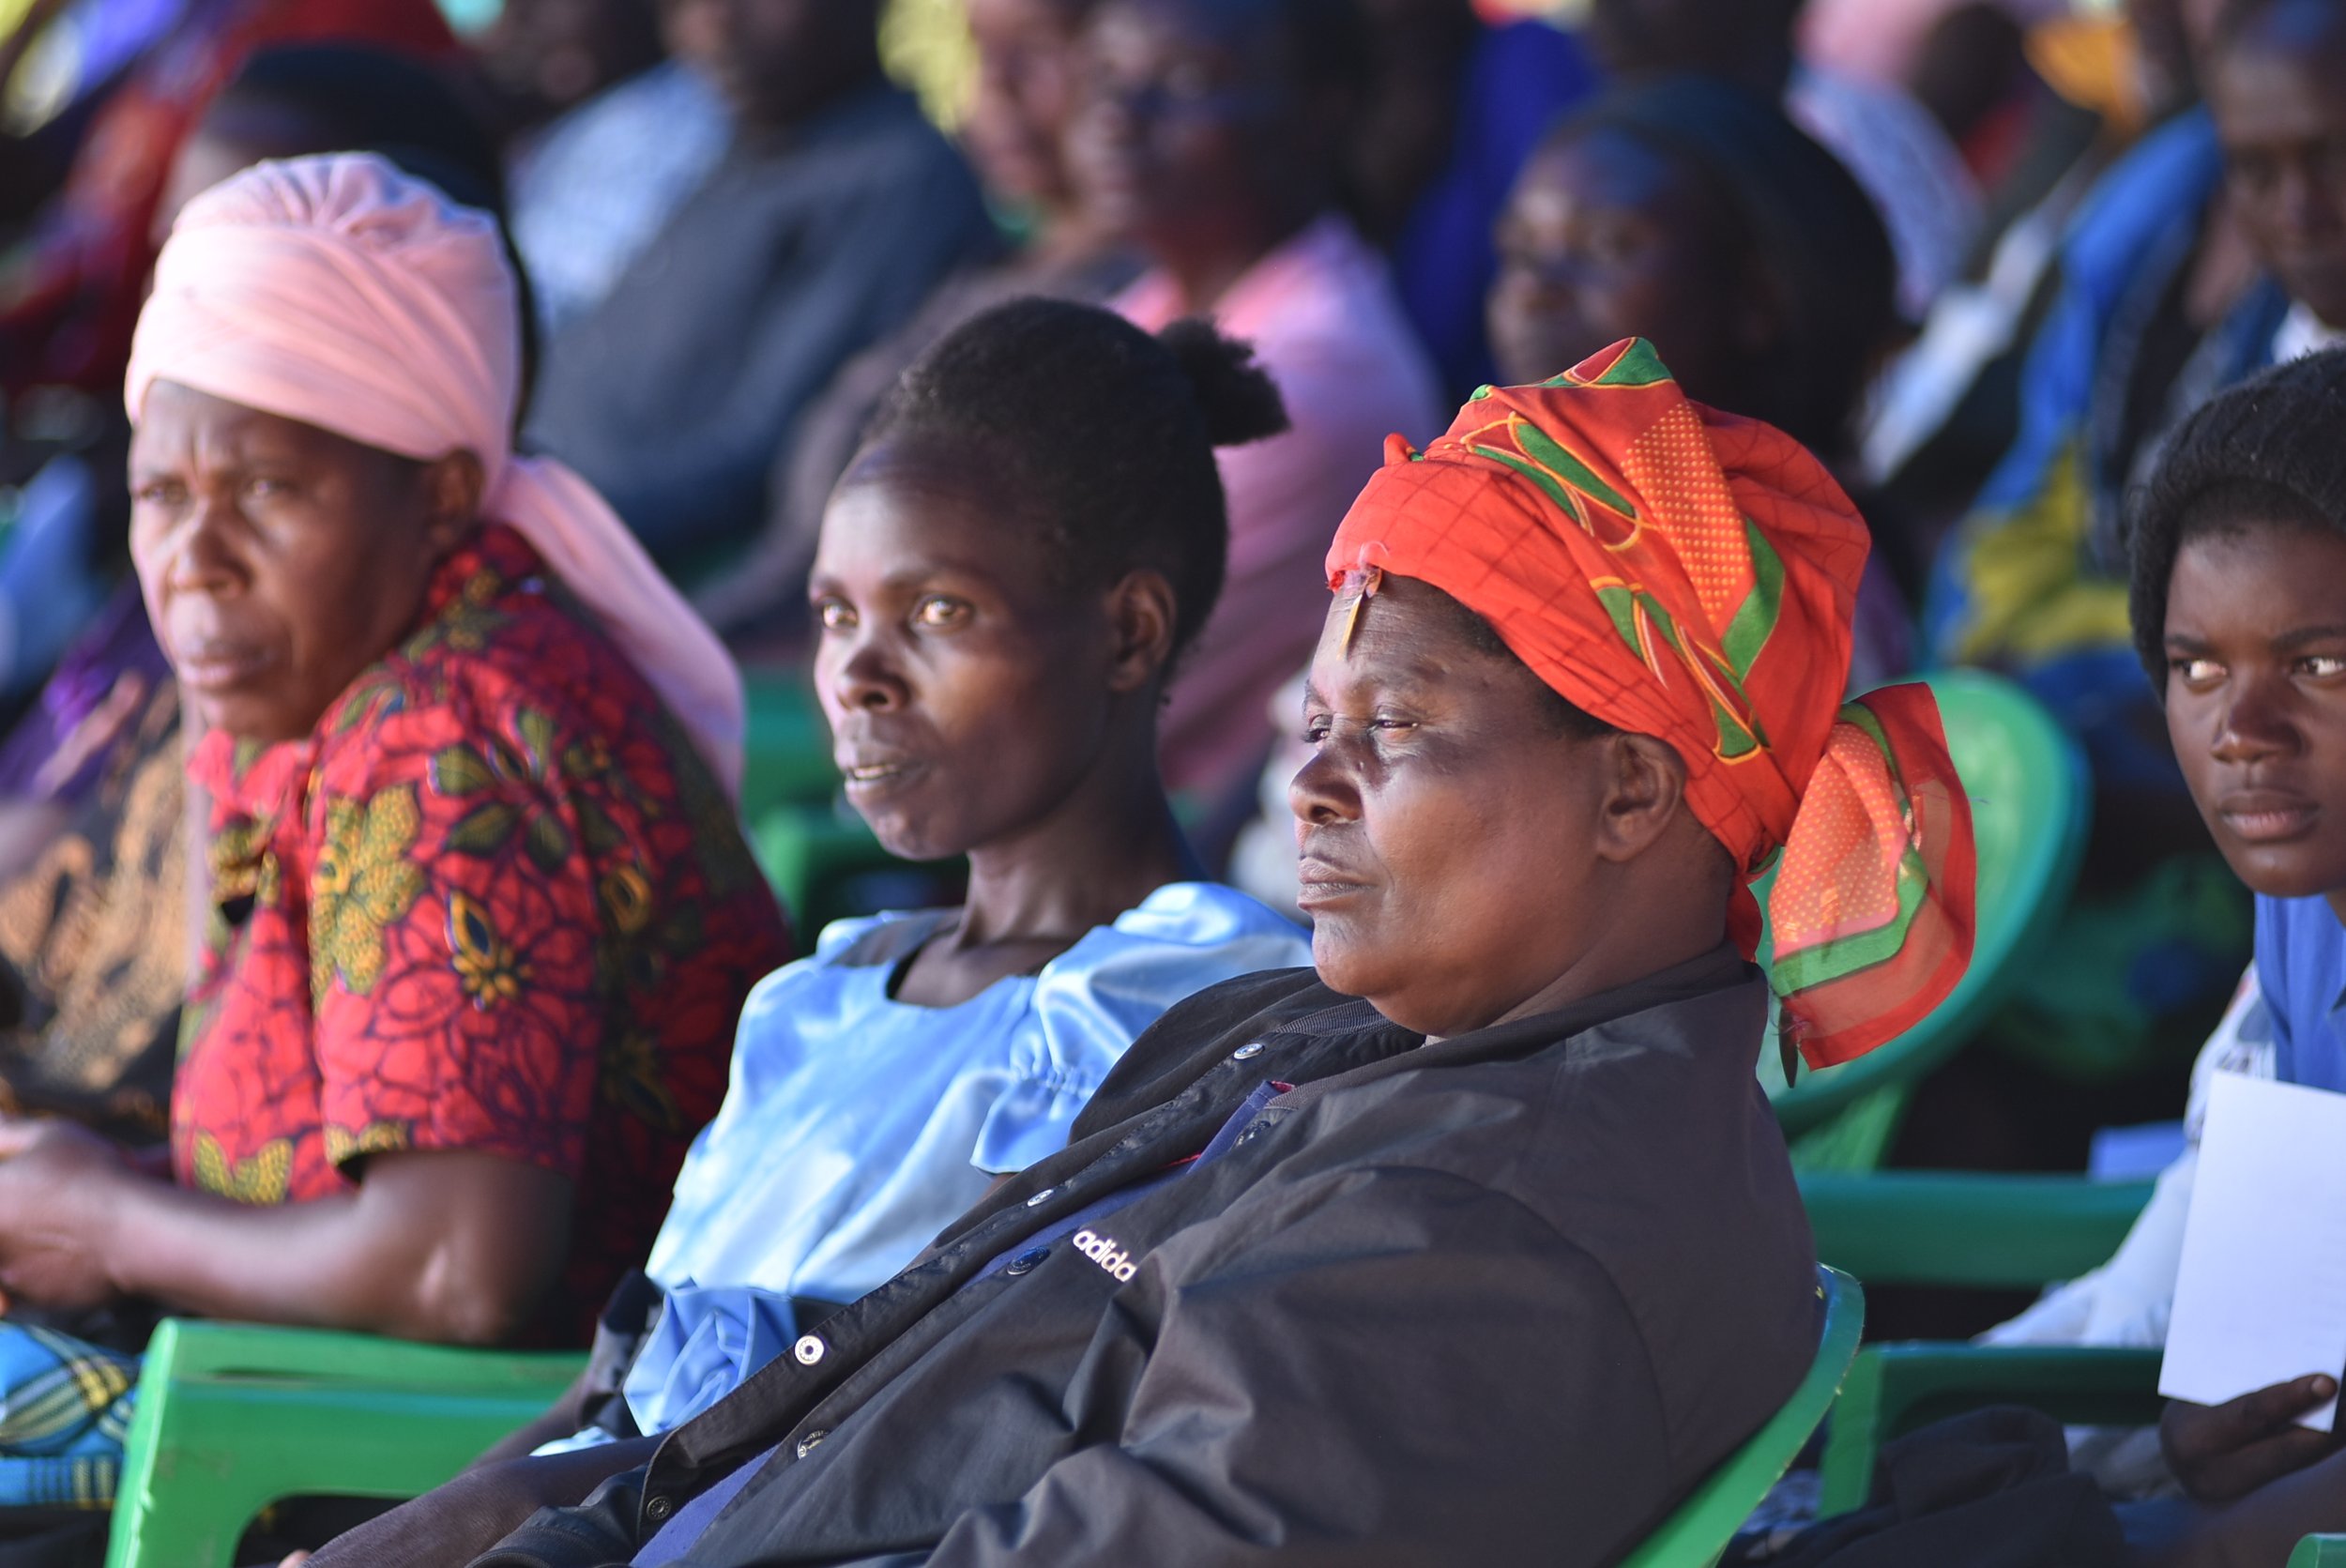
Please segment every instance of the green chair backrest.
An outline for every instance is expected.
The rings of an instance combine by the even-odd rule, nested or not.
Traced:
[[[1884,1088],[1913,1085],[1980,1029],[2066,905],[2087,836],[2092,797],[2082,753],[2035,700],[2009,680],[1982,671],[1959,669],[1933,673],[1926,678],[1937,696],[1950,749],[1970,798],[1977,845],[1977,921],[1973,958],[1965,978],[1940,1006],[1908,1033],[1852,1062],[1805,1074],[1788,1088],[1775,1049],[1761,1051],[1760,1074],[1788,1138],[1808,1133]]]
[[[1752,1439],[1707,1477],[1668,1519],[1624,1560],[1623,1568],[1713,1568],[1737,1531],[1789,1469],[1831,1409],[1857,1353],[1864,1322],[1864,1294],[1857,1279],[1822,1266],[1817,1272],[1825,1313],[1819,1351],[1810,1370],[1789,1400]]]
[[[541,1414],[569,1386],[586,1360],[577,1354],[469,1350],[342,1332],[166,1318],[154,1335],[144,1362],[109,1539],[107,1568],[232,1568],[236,1543],[255,1515],[269,1503],[294,1496],[414,1497],[449,1479],[489,1446]]]
[[[832,762],[830,731],[817,702],[803,677],[796,674],[762,673],[746,677],[745,769],[740,806],[742,821],[755,823],[778,806],[827,801],[838,788],[840,780]]]

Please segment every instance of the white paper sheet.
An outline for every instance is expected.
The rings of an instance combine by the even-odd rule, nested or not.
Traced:
[[[2309,1374],[2346,1375],[2346,1095],[2221,1073],[2213,1079],[2158,1392],[2164,1396],[2212,1405]],[[2333,1428],[2337,1400],[2302,1417],[2299,1423],[2325,1433]]]

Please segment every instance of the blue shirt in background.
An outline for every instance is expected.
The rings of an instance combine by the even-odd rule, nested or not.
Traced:
[[[1456,401],[1494,374],[1485,331],[1485,301],[1498,268],[1494,232],[1518,175],[1546,132],[1597,86],[1598,74],[1577,38],[1543,21],[1525,21],[1485,29],[1470,56],[1458,99],[1453,145],[1441,172],[1420,196],[1390,250],[1395,282],[1406,311],[1435,359],[1448,395]]]
[[[2256,898],[2255,963],[2259,982],[2270,1013],[2274,1038],[2276,1076],[2281,1081],[2346,1093],[2346,929],[2325,898],[2319,896],[2284,900]]]

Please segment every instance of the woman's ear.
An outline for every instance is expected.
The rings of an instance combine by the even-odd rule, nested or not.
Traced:
[[[1162,572],[1146,569],[1130,571],[1109,590],[1106,604],[1111,633],[1110,691],[1120,693],[1141,690],[1162,678],[1171,656],[1178,613],[1177,597],[1170,582]]]
[[[419,478],[426,510],[426,541],[434,557],[453,547],[478,520],[485,497],[485,478],[480,460],[471,451],[458,450],[425,464]]]
[[[1674,747],[1651,736],[1619,732],[1585,743],[1610,748],[1612,758],[1611,781],[1599,814],[1597,850],[1600,858],[1619,864],[1638,858],[1666,834],[1680,816],[1685,781],[1685,764]]]

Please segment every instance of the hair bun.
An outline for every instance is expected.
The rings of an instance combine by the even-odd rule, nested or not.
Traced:
[[[1156,335],[1189,382],[1211,443],[1217,448],[1245,444],[1278,434],[1290,427],[1281,394],[1269,373],[1257,362],[1252,344],[1225,336],[1209,319],[1192,317],[1174,321]]]

